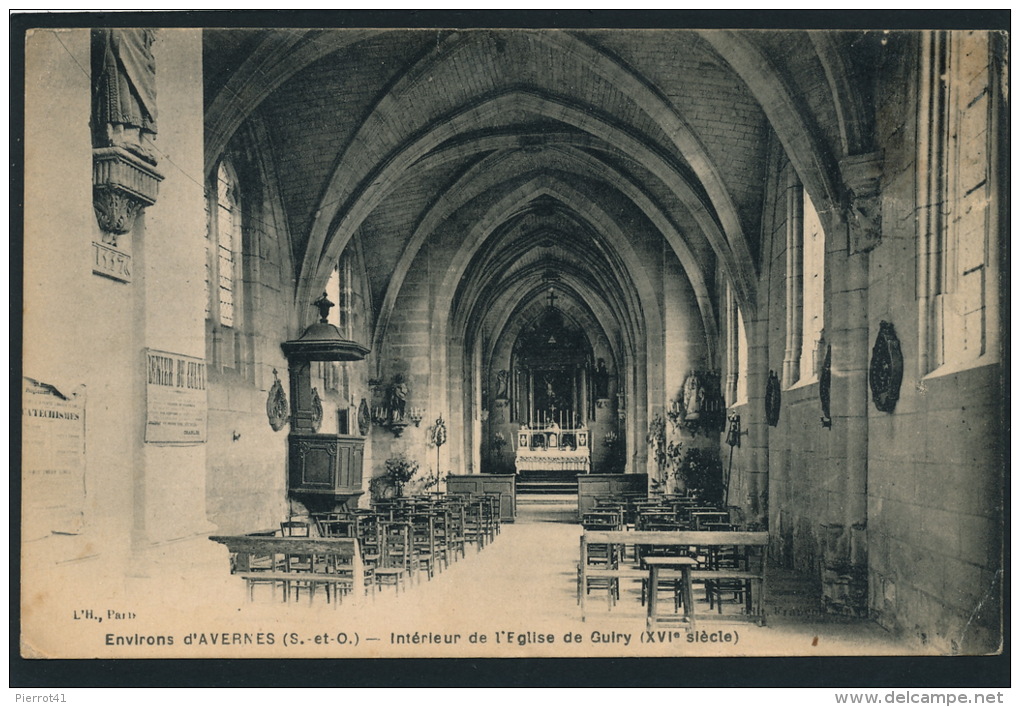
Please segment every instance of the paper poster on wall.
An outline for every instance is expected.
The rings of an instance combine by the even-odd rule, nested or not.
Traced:
[[[84,386],[66,394],[51,385],[27,377],[23,379],[22,451],[23,540],[35,540],[55,533],[76,534],[82,531],[85,501],[85,401]]]
[[[184,355],[148,349],[146,353],[146,416],[145,443],[182,444],[202,443],[206,441],[208,412],[206,386],[206,364],[204,360]]]

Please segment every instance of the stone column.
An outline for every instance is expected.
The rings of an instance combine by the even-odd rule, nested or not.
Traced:
[[[846,245],[831,237],[828,242],[826,263],[830,285],[831,305],[827,314],[834,323],[833,340],[831,405],[833,421],[829,460],[830,471],[839,481],[830,492],[828,506],[829,521],[821,527],[823,607],[830,611],[858,615],[867,614],[868,559],[867,554],[867,499],[869,386],[868,382],[869,348],[868,295],[870,250],[881,241],[881,222],[879,180],[881,172],[881,154],[850,157],[842,164],[850,199]]]
[[[748,398],[747,403],[750,414],[744,415],[743,424],[747,431],[747,439],[741,443],[747,445],[747,477],[741,484],[746,490],[749,505],[747,509],[748,521],[770,527],[779,525],[770,521],[769,498],[769,460],[768,427],[765,421],[764,401],[768,370],[768,313],[756,315],[755,319],[745,318],[745,332],[748,344],[748,357],[747,376]]]
[[[201,187],[203,168],[202,34],[200,30],[167,30],[158,32],[153,46],[160,111],[159,135],[153,142],[157,160],[172,154],[173,166],[160,186],[158,201],[146,209],[137,231],[132,236],[138,279],[134,282],[136,326],[142,337],[134,374],[141,378],[138,434],[145,435],[145,351],[149,348],[204,360],[205,356],[205,304],[207,295],[201,281],[206,257],[205,194]],[[198,538],[215,529],[206,517],[206,445],[204,441],[186,444],[143,443],[135,473],[135,500],[136,508],[135,549],[142,560],[134,569],[143,574],[154,568],[149,562],[158,554],[152,548],[170,541]]]

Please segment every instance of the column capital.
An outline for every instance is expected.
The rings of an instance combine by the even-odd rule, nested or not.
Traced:
[[[881,206],[881,179],[885,157],[881,151],[848,156],[841,161],[840,167],[846,191],[846,218],[849,234],[849,252],[853,254],[870,251],[881,242],[882,229]]]

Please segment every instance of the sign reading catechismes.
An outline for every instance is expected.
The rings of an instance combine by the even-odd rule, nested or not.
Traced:
[[[148,349],[146,353],[146,418],[145,439],[147,443],[184,444],[204,443],[207,438],[207,422],[208,412],[206,392],[206,364],[204,360],[183,355]]]

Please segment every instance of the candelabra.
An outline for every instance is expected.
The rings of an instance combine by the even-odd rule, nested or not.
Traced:
[[[397,437],[400,437],[405,428],[412,424],[418,428],[425,415],[425,410],[421,408],[411,408],[402,415],[398,411],[390,409],[384,406],[376,406],[372,411],[372,419],[375,424],[389,430]]]
[[[682,406],[679,401],[673,401],[670,406],[670,408],[666,413],[666,415],[673,427],[674,431],[678,430],[684,418],[684,414]]]

